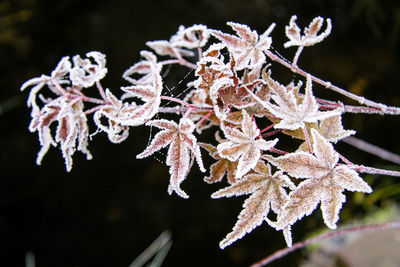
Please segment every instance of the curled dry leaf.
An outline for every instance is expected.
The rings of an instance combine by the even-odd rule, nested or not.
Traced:
[[[86,53],[87,58],[83,59],[78,55],[73,57],[74,66],[70,71],[70,79],[74,86],[87,88],[93,86],[93,84],[104,78],[107,73],[107,68],[105,67],[106,63],[106,59],[105,55],[101,53],[96,51]],[[95,61],[94,65],[89,58],[91,58]]]
[[[335,116],[329,117],[322,120],[319,125],[319,132],[324,138],[330,142],[336,143],[342,139],[347,137],[356,133],[354,130],[345,130],[342,125],[341,116],[337,115]]]
[[[122,77],[134,85],[148,85],[154,83],[154,77],[161,72],[162,65],[157,62],[157,57],[152,53],[148,51],[141,51],[140,54],[145,60],[140,61],[127,69],[123,74]],[[138,79],[133,78],[132,75],[139,75],[142,76]]]
[[[194,25],[190,27],[186,28],[182,24],[179,28],[177,33],[171,37],[169,41],[163,40],[152,41],[146,42],[146,45],[153,49],[158,55],[163,56],[169,56],[175,58],[181,58],[185,56],[190,57],[194,55],[194,54],[190,49],[203,47],[207,42],[210,35],[209,31],[206,26],[202,25]]]
[[[93,117],[96,124],[98,128],[107,133],[109,140],[113,143],[119,143],[123,141],[128,137],[129,133],[129,127],[121,124],[125,121],[124,118],[136,110],[136,104],[131,104],[123,103],[118,99],[107,89],[105,93],[109,104],[104,105],[100,109],[96,111]],[[102,117],[106,117],[108,121],[106,126],[102,122]]]
[[[40,90],[46,85],[47,85],[50,90],[57,95],[63,95],[65,92],[56,85],[70,83],[66,76],[69,75],[71,68],[71,63],[68,57],[63,57],[57,65],[55,69],[52,71],[51,76],[43,75],[39,77],[33,78],[27,81],[21,86],[20,90],[22,91],[29,87],[33,86],[30,91],[30,93],[27,102],[27,107],[32,107],[32,111],[37,112],[40,108],[36,101],[37,95]]]
[[[205,46],[210,36],[210,32],[209,31],[205,25],[200,25],[196,24],[192,26],[187,28],[185,28],[182,24],[179,28],[178,31],[175,35],[171,37],[170,42],[174,47],[182,47],[190,49],[197,48],[199,48]]]
[[[126,99],[134,97],[139,98],[144,102],[142,105],[134,106],[125,105],[121,112],[119,121],[122,125],[129,126],[133,126],[142,125],[153,117],[158,111],[161,101],[161,97],[163,86],[162,78],[159,72],[161,68],[160,64],[156,63],[156,58],[151,52],[141,53],[146,57],[147,61],[143,61],[135,65],[124,73],[126,79],[137,85],[122,87],[121,88],[125,93],[122,97],[122,99]],[[145,75],[140,80],[134,80],[128,76],[134,73],[134,71]]]
[[[50,145],[56,146],[59,142],[64,157],[67,171],[70,171],[72,167],[72,156],[76,149],[87,155],[88,160],[92,158],[92,156],[87,148],[88,138],[88,129],[86,116],[83,111],[83,102],[71,103],[66,97],[60,97],[47,104],[39,111],[33,113],[32,120],[29,129],[32,132],[38,131],[39,140],[42,147],[38,154],[36,162],[39,166]],[[54,122],[58,122],[58,124],[55,136],[55,140],[53,139],[50,126]]]

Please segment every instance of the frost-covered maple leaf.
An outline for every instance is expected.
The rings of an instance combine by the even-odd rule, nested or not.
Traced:
[[[148,51],[141,51],[140,54],[144,59],[135,64],[130,67],[123,73],[122,77],[134,85],[148,85],[154,82],[154,76],[161,72],[162,65],[157,62],[157,57],[152,53]],[[138,79],[133,78],[132,75],[139,75],[142,76]]]
[[[177,33],[171,37],[170,42],[172,46],[177,47],[182,47],[190,49],[204,47],[209,39],[210,33],[206,26],[200,24],[196,24],[186,28],[182,24],[179,28]]]
[[[142,125],[154,116],[158,111],[161,101],[161,97],[163,86],[162,78],[159,71],[161,70],[160,64],[156,63],[156,59],[153,53],[143,51],[142,55],[146,57],[147,61],[140,62],[124,73],[124,78],[136,85],[121,87],[121,88],[125,93],[120,99],[136,98],[140,98],[144,103],[141,105],[134,106],[134,108],[125,105],[126,110],[121,109],[121,113],[119,116],[119,121],[122,125],[133,126]],[[134,71],[145,75],[137,81],[128,76],[134,73]]]
[[[339,212],[345,200],[344,190],[363,192],[369,193],[373,191],[368,184],[359,176],[357,172],[349,168],[345,165],[338,164],[339,156],[330,143],[325,138],[320,135],[316,129],[311,129],[311,133],[313,141],[313,151],[314,155],[302,151],[288,154],[277,158],[271,157],[267,155],[263,157],[283,171],[296,178],[305,178],[306,180],[300,183],[295,190],[290,193],[288,202],[284,205],[275,225],[277,230],[283,229],[293,224],[304,216],[312,213],[320,202],[323,218],[325,223],[329,228],[334,229],[339,218]]]
[[[312,92],[312,82],[310,77],[308,74],[305,93],[300,103],[297,97],[298,89],[300,85],[296,87],[291,86],[288,88],[278,83],[268,76],[267,82],[272,92],[270,98],[277,104],[273,104],[266,102],[261,103],[275,116],[282,120],[273,127],[280,129],[296,130],[300,128],[304,129],[306,123],[316,122],[333,116],[340,115],[342,111],[340,108],[329,111],[319,111],[319,106]]]
[[[285,29],[286,36],[288,37],[290,41],[286,42],[284,45],[285,48],[293,46],[312,46],[317,43],[321,42],[324,39],[330,34],[331,30],[331,21],[329,18],[326,20],[327,26],[324,32],[317,35],[321,28],[324,20],[322,17],[318,17],[314,18],[312,22],[304,30],[304,35],[301,35],[300,30],[296,23],[297,16],[293,15],[291,18],[289,24]]]
[[[67,78],[71,70],[71,63],[68,57],[63,57],[52,72],[50,76],[45,75],[41,75],[40,77],[33,78],[27,81],[21,86],[20,90],[23,91],[27,88],[33,86],[30,91],[30,93],[27,102],[27,106],[32,108],[32,112],[39,112],[40,108],[36,101],[37,95],[40,90],[46,85],[47,85],[50,90],[57,95],[62,95],[64,91],[60,91],[59,88],[54,84],[63,84],[71,82]]]
[[[83,111],[83,105],[82,101],[76,103],[72,103],[65,97],[58,97],[58,98],[46,104],[41,110],[32,111],[32,120],[28,129],[32,132],[38,131],[39,140],[42,147],[38,154],[36,162],[38,166],[51,145],[55,146],[59,143],[64,157],[67,171],[70,171],[72,167],[72,156],[74,153],[78,144],[77,149],[86,155],[88,160],[92,158],[92,156],[87,148],[88,138],[89,133],[88,128],[86,115]],[[54,141],[52,136],[50,127],[53,122],[58,122]]]
[[[186,28],[182,24],[179,28],[177,33],[171,37],[169,41],[165,40],[159,40],[146,42],[146,45],[153,49],[158,55],[164,56],[168,56],[178,58],[185,56],[192,56],[195,54],[188,49],[198,48],[202,47],[206,44],[208,40],[210,35],[209,31],[206,26],[202,25],[194,25],[190,27]]]
[[[341,116],[337,115],[338,116],[333,116],[325,119],[320,122],[319,127],[319,133],[326,139],[330,142],[336,143],[340,140],[356,133],[354,130],[345,130],[343,127],[341,120]]]
[[[105,67],[106,63],[106,59],[105,55],[101,53],[96,51],[86,53],[87,59],[82,59],[79,55],[73,56],[73,61],[74,65],[70,71],[70,79],[73,85],[78,87],[82,87],[86,88],[94,85],[94,83],[104,78],[107,73],[107,68]],[[95,62],[95,64],[92,63],[89,58],[92,58]]]
[[[188,198],[188,196],[180,187],[180,185],[187,175],[190,169],[191,155],[194,156],[202,172],[206,171],[203,166],[199,145],[198,147],[196,138],[193,133],[195,126],[191,120],[184,118],[182,118],[178,124],[174,122],[163,119],[150,121],[145,124],[149,126],[154,126],[163,130],[157,133],[147,148],[136,157],[139,158],[144,158],[150,156],[155,152],[169,145],[166,163],[170,167],[169,171],[170,175],[170,182],[168,190],[170,195],[174,191],[180,196],[184,198]]]
[[[122,90],[128,93],[130,97],[138,97],[145,102],[144,103],[134,108],[130,107],[129,106],[127,111],[122,110],[121,109],[122,113],[120,117],[120,121],[122,125],[135,126],[143,124],[152,118],[158,111],[161,102],[162,84],[161,75],[153,85],[149,86],[135,86],[121,87]]]
[[[222,53],[221,50],[227,46],[220,43],[211,45],[203,54],[203,56],[197,64],[197,68],[195,74],[199,78],[193,82],[193,86],[199,90],[203,90],[208,96],[210,93],[210,88],[214,85],[215,81],[224,77],[232,77],[233,75],[231,65],[225,63],[225,58]]]
[[[244,201],[243,208],[244,208],[238,216],[238,220],[233,228],[233,231],[226,236],[225,239],[220,242],[220,247],[223,248],[230,245],[238,239],[242,238],[245,234],[250,233],[253,229],[262,224],[271,209],[277,214],[280,214],[282,208],[288,199],[288,195],[283,187],[287,187],[293,190],[295,187],[294,183],[285,175],[279,171],[272,175],[270,166],[265,164],[263,161],[259,161],[257,165],[254,169],[255,172],[245,176],[243,179],[235,183],[212,194],[212,198],[216,198],[238,196],[248,194],[252,195]]]
[[[234,162],[238,160],[238,165],[236,171],[235,178],[240,178],[250,170],[255,167],[261,156],[261,151],[266,151],[273,147],[278,142],[278,138],[271,141],[266,141],[263,139],[259,138],[260,131],[245,110],[243,108],[242,113],[243,119],[241,125],[241,130],[227,126],[221,123],[221,127],[228,141],[220,144],[217,147],[218,152],[220,157],[229,159],[230,161]]]
[[[221,32],[222,31],[212,30],[211,32],[214,36],[227,45],[228,49],[233,53],[234,57],[237,61],[237,70],[248,68],[252,68],[264,64],[266,60],[265,56],[263,51],[269,50],[272,42],[272,40],[269,36],[276,24],[272,24],[260,37],[256,31],[252,31],[247,25],[231,22],[226,23],[236,32],[239,37]]]

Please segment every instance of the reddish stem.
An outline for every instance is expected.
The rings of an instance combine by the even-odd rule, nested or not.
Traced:
[[[340,159],[344,162],[349,165],[353,165],[353,163],[349,160],[339,153],[338,154]]]
[[[284,155],[288,154],[288,152],[277,149],[273,147],[268,150],[268,151],[282,155]]]
[[[282,132],[282,130],[280,129],[278,129],[264,134],[262,134],[262,137],[265,138],[276,134]]]
[[[196,108],[194,105],[190,105],[190,104],[182,100],[175,98],[167,96],[161,96],[161,99],[167,100],[181,104],[189,108],[189,109]]]
[[[103,100],[107,102],[107,98],[105,94],[105,92],[100,82],[98,81],[97,80],[96,85],[100,94],[103,99]]]
[[[214,112],[216,111],[212,110],[209,112],[201,119],[196,123],[196,127],[204,121],[210,116],[213,114],[214,114]]]
[[[306,127],[305,125],[303,128],[302,128],[306,143],[310,154],[312,154],[312,151],[311,144],[307,128]]]
[[[272,126],[273,128],[275,124],[272,124],[268,126],[260,131],[260,133],[262,133],[272,128]]]

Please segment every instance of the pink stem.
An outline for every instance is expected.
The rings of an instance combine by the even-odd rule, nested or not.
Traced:
[[[98,110],[104,106],[106,105],[99,105],[97,106],[92,108],[85,111],[84,113],[87,115],[92,113]]]
[[[342,155],[338,153],[340,159],[344,162],[349,165],[353,165],[353,163]]]
[[[282,155],[286,155],[288,152],[283,151],[275,148],[273,147],[268,150],[268,151]]]
[[[305,126],[302,128],[306,143],[310,154],[312,154],[312,151],[311,144],[307,128]]]
[[[210,116],[213,114],[214,114],[214,112],[216,111],[212,110],[209,112],[201,119],[196,123],[196,127],[204,121]]]
[[[161,99],[167,100],[181,104],[189,108],[195,108],[195,106],[191,105],[188,103],[182,100],[175,98],[167,96],[161,96]]]
[[[262,136],[263,138],[271,136],[281,132],[283,131],[280,129],[275,130],[264,134],[262,134]]]
[[[77,95],[81,97],[83,101],[88,102],[90,102],[96,104],[104,104],[109,102],[101,99],[100,99],[88,97],[81,92],[81,91],[74,89],[70,90],[76,95],[71,94],[69,95],[73,96]]]
[[[107,98],[105,94],[105,92],[100,82],[98,81],[97,80],[96,85],[100,94],[103,99],[103,100],[107,102]]]
[[[268,126],[260,131],[260,133],[262,133],[272,128],[272,126],[273,128],[275,124],[272,124]]]
[[[297,68],[297,63],[300,55],[303,50],[304,46],[299,46],[294,57],[292,64],[292,68]]]
[[[66,90],[62,87],[61,86],[57,80],[56,79],[52,79],[53,84],[54,84],[56,89],[58,90],[60,95],[64,95],[68,94]]]

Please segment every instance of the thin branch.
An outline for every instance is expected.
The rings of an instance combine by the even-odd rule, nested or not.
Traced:
[[[362,173],[377,174],[391,176],[400,177],[400,173],[399,171],[395,171],[382,169],[364,166],[362,165],[350,165],[349,168],[354,169],[358,172]]]
[[[207,118],[213,114],[214,114],[214,112],[216,111],[212,110],[211,111],[207,113],[204,117],[197,122],[196,125],[197,126],[207,119]]]
[[[328,239],[339,236],[345,235],[350,233],[359,232],[390,229],[400,228],[400,224],[399,220],[394,222],[390,222],[381,224],[376,224],[360,226],[345,228],[332,232],[325,233],[313,238],[307,239],[307,240],[295,243],[292,247],[288,247],[277,251],[263,259],[257,262],[249,267],[257,267],[264,266],[296,250],[304,247],[310,244],[315,243],[322,240]]]
[[[350,136],[343,139],[341,140],[344,142],[357,148],[361,150],[379,157],[383,159],[387,160],[396,164],[400,164],[400,156],[377,146],[366,142],[357,138]]]
[[[297,67],[297,63],[300,55],[303,50],[304,46],[299,46],[297,50],[292,63],[292,67],[295,68]]]
[[[396,107],[390,107],[383,104],[372,101],[365,98],[361,96],[356,95],[343,89],[332,84],[331,83],[318,78],[312,75],[309,75],[312,81],[345,96],[358,102],[363,105],[376,108],[383,114],[400,115],[400,108]],[[307,77],[308,73],[300,68],[289,63],[285,61],[279,57],[269,50],[265,51],[265,53],[271,60],[276,62],[286,67],[296,73],[304,77]]]
[[[105,92],[100,82],[98,80],[96,83],[96,86],[103,100],[107,102],[107,96],[106,98]]]

